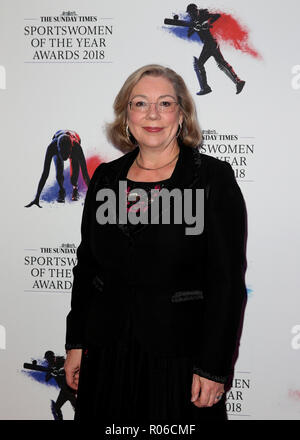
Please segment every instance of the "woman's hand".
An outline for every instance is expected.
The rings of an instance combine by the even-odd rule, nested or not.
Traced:
[[[193,378],[191,390],[191,400],[195,406],[199,407],[211,407],[220,400],[223,395],[224,391],[224,384],[207,379],[196,374],[193,374]]]
[[[67,385],[73,389],[77,391],[79,378],[80,368],[82,353],[82,349],[72,349],[67,352],[67,357],[64,364],[64,368],[65,372]]]

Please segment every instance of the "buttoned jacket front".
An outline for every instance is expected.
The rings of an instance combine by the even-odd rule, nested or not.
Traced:
[[[133,318],[135,334],[146,351],[165,356],[190,356],[203,373],[208,372],[210,377],[223,378],[230,374],[246,295],[244,275],[246,266],[245,248],[246,238],[246,212],[243,198],[230,164],[200,153],[198,149],[181,145],[178,159],[171,177],[167,185],[167,189],[204,189],[204,228],[202,233],[197,235],[186,235],[186,224],[144,224],[134,233],[118,220],[118,197],[119,183],[126,180],[127,173],[139,151],[139,147],[117,159],[99,166],[92,177],[86,197],[81,227],[82,239],[77,252],[78,261],[73,271],[74,275],[71,309],[67,319],[66,348],[112,344],[120,338],[130,314]],[[96,214],[101,202],[97,201],[97,194],[102,188],[111,189],[117,196],[115,223],[99,224]]]

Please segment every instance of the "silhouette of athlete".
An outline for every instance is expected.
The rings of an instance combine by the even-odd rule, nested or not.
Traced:
[[[73,187],[72,196],[72,200],[75,201],[79,199],[78,186],[78,180],[80,167],[83,178],[88,187],[90,180],[83,151],[81,145],[81,140],[79,136],[75,131],[69,130],[59,130],[54,135],[51,142],[47,148],[45,157],[43,171],[38,186],[37,192],[34,200],[25,207],[29,207],[36,205],[41,208],[39,202],[40,196],[49,175],[52,158],[56,168],[56,179],[60,189],[58,193],[57,202],[64,203],[66,193],[63,185],[64,181],[64,161],[70,158],[70,167],[71,171],[70,176],[70,180]]]
[[[204,95],[210,93],[212,90],[207,81],[207,77],[204,65],[211,56],[216,60],[218,67],[236,84],[236,94],[240,93],[245,85],[245,81],[239,79],[232,67],[226,61],[221,53],[217,40],[211,34],[210,29],[215,21],[221,17],[221,14],[217,14],[209,13],[208,9],[198,9],[197,5],[193,4],[188,4],[186,11],[189,15],[191,19],[191,24],[188,31],[188,38],[196,31],[203,44],[203,47],[199,58],[194,57],[194,67],[200,86],[200,90],[196,95]]]
[[[51,409],[55,420],[63,420],[63,417],[61,409],[65,402],[70,401],[73,408],[75,408],[76,398],[74,393],[68,386],[65,379],[64,362],[65,360],[63,356],[55,356],[54,351],[47,351],[43,357],[47,360],[50,371],[46,375],[45,379],[47,383],[53,376],[60,389],[60,392],[56,401],[57,402],[51,401]]]

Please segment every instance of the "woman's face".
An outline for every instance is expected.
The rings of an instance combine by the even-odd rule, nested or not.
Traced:
[[[175,105],[174,111],[168,112],[159,112],[157,107],[154,103],[158,102],[163,102],[162,106],[168,102],[177,101],[177,97],[172,83],[167,79],[163,77],[144,76],[135,86],[132,90],[129,101],[137,102],[139,106],[143,103],[152,103],[145,113],[134,110],[128,104],[127,123],[131,132],[141,147],[149,147],[153,148],[167,146],[177,142],[176,134],[179,126],[183,119],[179,105]]]

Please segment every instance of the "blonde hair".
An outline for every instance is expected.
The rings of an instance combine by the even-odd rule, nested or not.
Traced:
[[[181,76],[171,69],[160,65],[153,64],[140,67],[128,77],[115,99],[113,107],[115,116],[114,122],[106,124],[106,132],[108,140],[117,148],[124,152],[132,151],[136,146],[136,142],[132,135],[128,136],[128,131],[126,130],[127,110],[129,100],[132,90],[142,77],[147,75],[157,77],[163,77],[169,80],[173,86],[175,91],[183,118],[182,126],[178,138],[178,140],[188,146],[194,147],[198,147],[201,142],[202,138],[201,130],[198,123],[195,105],[193,100],[188,90],[184,81]]]

